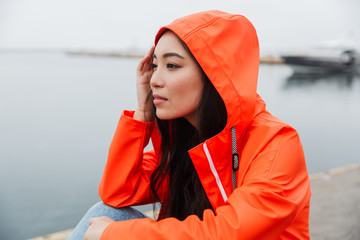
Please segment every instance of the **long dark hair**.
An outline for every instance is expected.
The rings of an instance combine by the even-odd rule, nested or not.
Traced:
[[[201,68],[184,42],[179,39],[183,46],[198,65],[202,72],[203,88],[202,97],[196,110],[197,122],[197,129],[193,126],[184,118],[180,118],[169,120],[162,120],[156,117],[154,112],[157,125],[161,138],[161,142],[158,166],[151,175],[150,182],[151,195],[155,198],[153,202],[159,202],[161,205],[161,210],[157,219],[162,219],[166,217],[174,217],[180,220],[184,220],[188,215],[196,214],[201,220],[205,209],[213,209],[205,192],[189,155],[187,151],[223,130],[227,121],[227,115],[225,105],[222,99],[209,79]],[[169,184],[168,195],[162,200],[157,194],[159,187],[166,178],[168,178]],[[155,112],[155,105],[153,109]]]

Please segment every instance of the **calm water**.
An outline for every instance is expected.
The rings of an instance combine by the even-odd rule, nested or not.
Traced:
[[[0,53],[0,239],[24,239],[70,228],[74,226],[89,207],[98,200],[97,187],[106,159],[109,145],[122,109],[132,109],[136,106],[135,89],[135,69],[139,59],[85,58],[52,53],[44,54]],[[341,75],[333,76],[293,76],[291,70],[286,66],[271,66],[265,65],[260,67],[259,84],[258,90],[266,102],[271,112],[297,129],[303,142],[309,172],[314,173],[341,166],[360,162],[359,144],[360,126],[360,77]]]

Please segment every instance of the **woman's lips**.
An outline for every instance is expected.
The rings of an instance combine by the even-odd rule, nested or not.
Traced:
[[[154,99],[153,101],[154,105],[158,105],[166,101],[167,101],[167,99],[162,97],[158,95],[153,95]]]

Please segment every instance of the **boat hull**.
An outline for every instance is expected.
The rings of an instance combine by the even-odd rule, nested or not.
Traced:
[[[281,56],[286,64],[293,68],[294,72],[298,72],[302,73],[313,72],[323,73],[336,72],[338,73],[343,72],[352,72],[357,71],[360,66],[360,57],[358,53],[354,51],[346,50],[348,51],[343,51],[336,55],[332,54],[327,55],[323,53],[320,55],[310,54],[301,56],[299,55],[285,55]]]

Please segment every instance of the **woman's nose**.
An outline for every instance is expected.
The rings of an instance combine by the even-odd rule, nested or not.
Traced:
[[[150,84],[151,88],[160,88],[164,86],[164,82],[161,76],[161,73],[158,68],[156,71],[154,71],[150,80]]]

